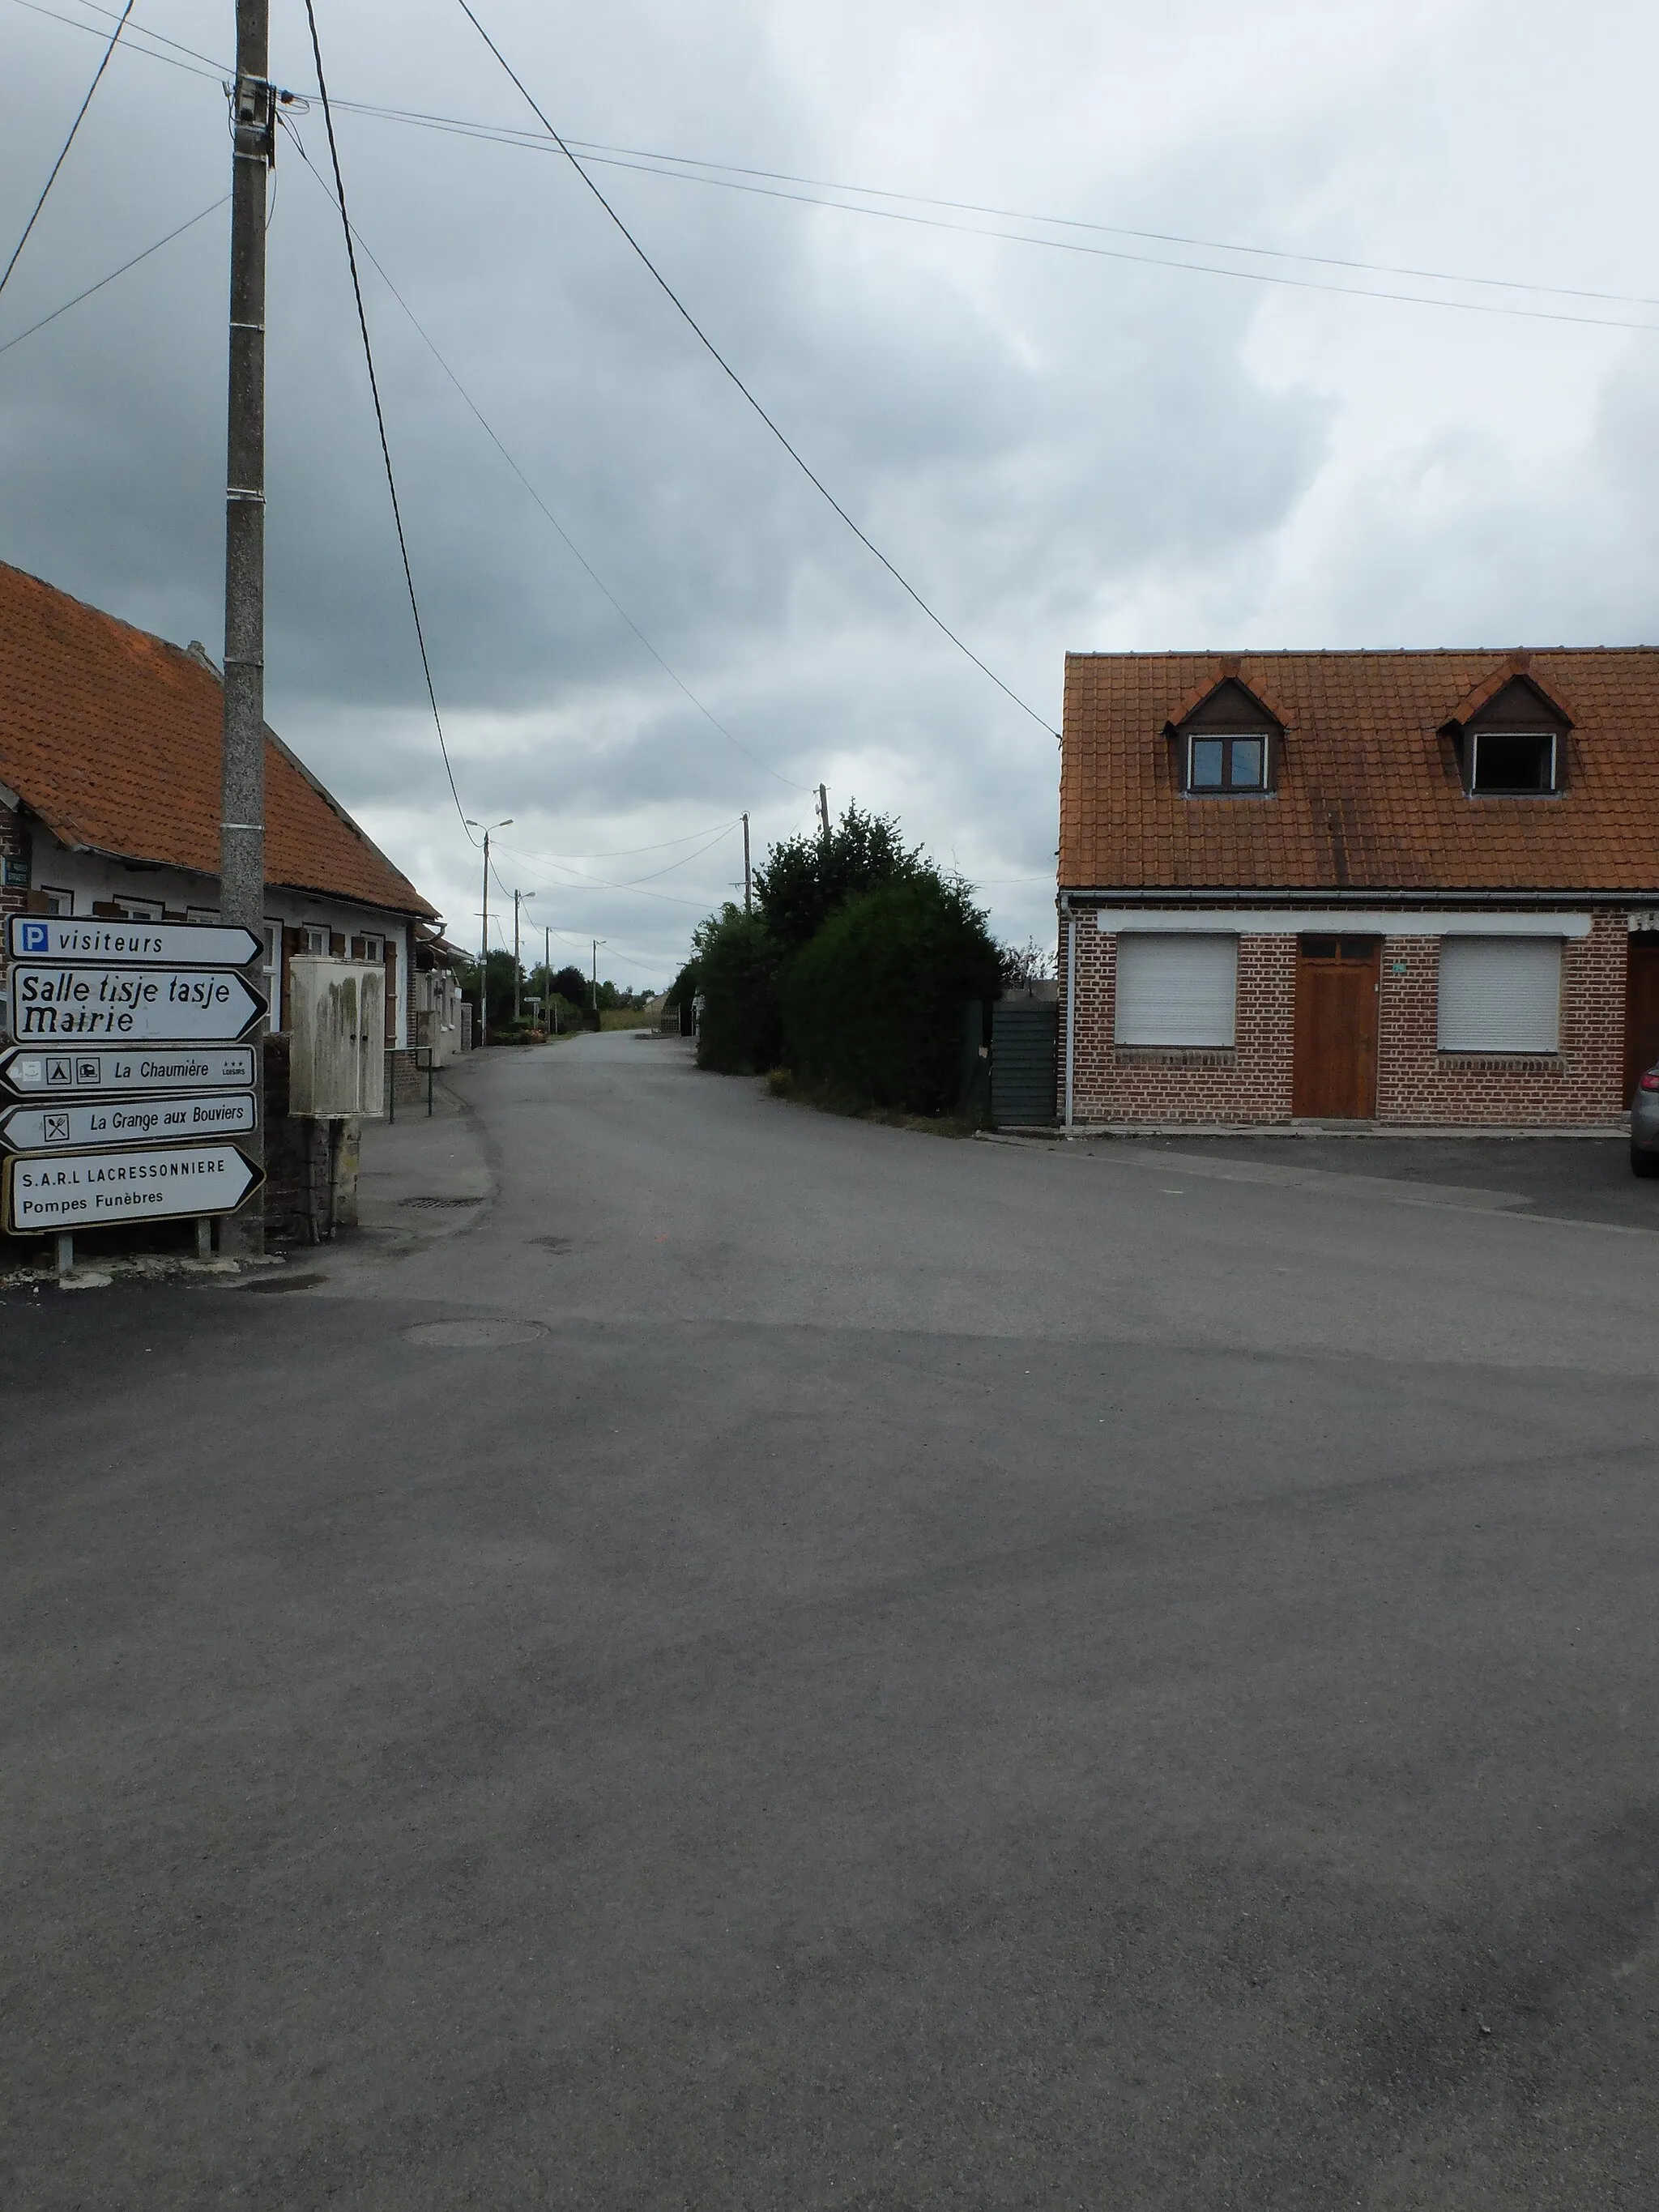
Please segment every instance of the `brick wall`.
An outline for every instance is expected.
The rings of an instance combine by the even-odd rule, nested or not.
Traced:
[[[1408,938],[1384,940],[1379,1016],[1378,1121],[1429,1125],[1564,1126],[1616,1121],[1625,1107],[1622,1095],[1627,934],[1625,916],[1596,915],[1588,939],[1565,941],[1562,950],[1560,1050],[1553,1055],[1441,1054],[1437,1048],[1439,939]],[[1390,972],[1403,963],[1404,976]]]
[[[1570,1126],[1616,1121],[1622,1109],[1626,924],[1618,915],[1595,916],[1589,938],[1563,945],[1560,1052],[1546,1055],[1443,1054],[1437,1049],[1439,939],[1401,937],[1384,939],[1379,1002],[1378,1122],[1456,1127]],[[1237,1042],[1233,1049],[1121,1047],[1115,1043],[1116,938],[1100,933],[1091,912],[1077,915],[1077,981],[1073,1115],[1079,1123],[1287,1122],[1291,1119],[1297,940],[1293,936],[1243,936],[1239,945]],[[1060,933],[1060,1111],[1064,1109],[1066,932]]]

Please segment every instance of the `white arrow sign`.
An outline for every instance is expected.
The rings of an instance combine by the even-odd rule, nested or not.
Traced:
[[[4,1226],[14,1235],[41,1234],[125,1221],[229,1213],[264,1180],[263,1173],[231,1144],[206,1146],[156,1146],[133,1150],[73,1152],[47,1157],[13,1156],[3,1163]]]
[[[9,921],[9,949],[12,958],[136,963],[149,965],[244,967],[263,952],[260,940],[246,928],[201,924],[173,924],[129,920],[87,920],[14,915]]]
[[[266,1011],[266,1001],[233,971],[174,969],[71,965],[47,966],[16,964],[11,970],[12,1036],[21,1042],[173,1040],[233,1041],[246,1036]]]
[[[192,1097],[144,1097],[76,1103],[20,1105],[0,1115],[0,1146],[17,1152],[132,1144],[151,1139],[167,1140],[213,1134],[229,1135],[250,1133],[257,1127],[257,1100],[251,1090]]]
[[[44,1050],[39,1047],[15,1047],[0,1052],[0,1088],[22,1097],[63,1097],[107,1091],[136,1094],[154,1091],[189,1092],[251,1088],[256,1079],[253,1047],[162,1044],[138,1048]]]

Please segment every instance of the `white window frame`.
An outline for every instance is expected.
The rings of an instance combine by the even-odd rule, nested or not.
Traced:
[[[1119,939],[1113,1043],[1126,1048],[1232,1049],[1237,1043],[1238,936],[1234,932],[1139,933]],[[1159,950],[1177,963],[1185,953],[1194,995],[1200,1003],[1185,1012],[1177,1006],[1160,1013],[1139,1002],[1133,969],[1139,960],[1152,961]],[[1200,1002],[1207,987],[1212,1012],[1206,1012]],[[1214,972],[1206,981],[1202,971],[1206,962]],[[1224,983],[1218,971],[1224,965],[1227,972]],[[1224,998],[1225,1017],[1218,1011]]]
[[[1559,733],[1554,731],[1525,730],[1506,730],[1495,727],[1469,732],[1470,751],[1468,793],[1472,798],[1540,798],[1559,793]],[[1547,786],[1482,792],[1479,787],[1479,760],[1480,743],[1486,737],[1499,738],[1523,738],[1533,740],[1547,736],[1549,746],[1549,779]]]
[[[47,899],[59,902],[51,911],[59,918],[73,918],[75,912],[74,893],[71,889],[42,884],[39,888],[40,895]]]

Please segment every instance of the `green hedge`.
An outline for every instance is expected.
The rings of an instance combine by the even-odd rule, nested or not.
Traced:
[[[697,984],[704,999],[697,1054],[699,1066],[726,1073],[763,1073],[777,1063],[781,1042],[778,999],[780,950],[760,915],[746,914],[728,904],[720,921],[699,931]]]
[[[832,916],[790,963],[782,977],[783,1044],[794,1077],[844,1101],[933,1115],[956,1104],[962,1063],[963,1003],[995,999],[1001,990],[998,951],[964,885],[928,873],[867,893]]]

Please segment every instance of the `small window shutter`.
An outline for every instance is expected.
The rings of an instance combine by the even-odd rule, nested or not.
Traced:
[[[1559,1048],[1561,944],[1559,939],[1464,937],[1444,939],[1441,950],[1438,1006],[1438,1044],[1441,1050],[1506,1053],[1553,1052]]]
[[[1235,1043],[1237,940],[1235,936],[1123,934],[1119,937],[1115,1037],[1121,1045],[1230,1046]]]

